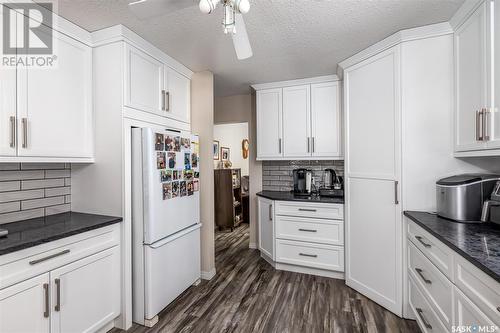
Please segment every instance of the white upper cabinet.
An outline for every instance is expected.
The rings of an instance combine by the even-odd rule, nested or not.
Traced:
[[[125,105],[135,109],[152,113],[165,117],[188,123],[190,122],[190,79],[167,65],[146,53],[127,44],[126,51],[126,61],[127,67],[125,75]]]
[[[165,108],[170,117],[185,122],[190,122],[190,85],[191,83],[189,79],[183,75],[166,66],[165,71],[166,77],[165,81],[166,85],[165,92],[166,104]]]
[[[342,158],[341,146],[342,138],[340,102],[340,82],[335,75],[315,78],[256,85],[252,86],[257,90],[257,160],[263,160],[282,159],[280,160],[295,159],[309,160],[316,159],[337,159]]]
[[[257,91],[256,97],[257,101],[257,112],[256,116],[257,124],[257,153],[259,159],[274,159],[283,157],[282,150],[282,89],[267,89],[263,90]]]
[[[500,32],[499,25],[500,18],[499,14],[500,0],[487,0],[480,3],[455,29],[455,122],[455,151],[458,156],[469,155],[473,156],[492,155],[499,155],[500,151],[492,149],[500,149],[500,115],[498,111],[498,87],[500,58],[497,51]],[[455,22],[461,20],[454,18]],[[459,11],[459,15],[465,15]]]
[[[340,107],[340,85],[339,81],[314,84],[311,85],[311,151],[313,157],[342,157],[341,144],[342,132]]]
[[[311,153],[310,116],[311,112],[310,105],[310,85],[297,86],[287,87],[283,89],[283,148],[284,156],[293,158],[306,156]]]
[[[165,104],[165,100],[163,96],[164,89],[163,64],[159,61],[139,50],[133,47],[129,46],[127,50],[128,67],[126,73],[125,105],[130,107],[149,112],[160,114],[164,114]]]

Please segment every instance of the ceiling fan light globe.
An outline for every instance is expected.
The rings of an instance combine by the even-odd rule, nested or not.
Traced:
[[[214,11],[217,5],[220,1],[221,0],[200,0],[199,4],[199,8],[201,12],[205,14],[209,14],[213,11]]]
[[[245,14],[249,12],[250,8],[250,4],[249,0],[235,0],[234,5],[235,8],[238,13]]]

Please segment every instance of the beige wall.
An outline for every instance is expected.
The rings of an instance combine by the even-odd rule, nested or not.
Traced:
[[[246,159],[243,157],[242,140],[248,140],[248,122],[239,122],[235,123],[218,124],[214,125],[214,140],[219,141],[221,147],[226,147],[230,149],[230,160],[233,168],[237,168],[241,169],[241,176],[249,176],[249,155]],[[214,160],[214,168],[218,168],[221,160]]]
[[[255,94],[248,95],[239,95],[217,98],[215,100],[215,114],[214,119],[216,124],[244,122],[248,122],[248,130],[250,146],[249,165],[250,191],[250,247],[256,248],[257,238],[257,200],[256,193],[262,190],[262,169],[261,162],[256,162],[256,117]]]
[[[212,153],[213,145],[214,102],[213,79],[213,73],[206,71],[193,74],[191,85],[191,118],[192,132],[198,134],[200,138],[200,216],[202,225],[201,232],[201,262],[202,278],[209,279],[215,274],[214,213],[214,197],[213,157]]]

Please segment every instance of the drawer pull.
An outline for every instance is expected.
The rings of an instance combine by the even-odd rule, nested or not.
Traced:
[[[431,244],[427,243],[422,240],[425,239],[421,236],[415,236],[415,237],[424,247],[429,248],[431,247]]]
[[[423,315],[423,310],[420,308],[416,308],[416,310],[425,327],[428,329],[432,329],[432,327],[427,321]]]
[[[432,281],[426,278],[423,274],[423,270],[419,268],[415,268],[415,270],[422,279],[426,284],[432,284]]]
[[[312,254],[299,253],[300,256],[310,257],[312,258],[316,258],[319,256]]]
[[[60,311],[61,293],[61,283],[59,278],[55,279],[56,291],[56,303],[55,308],[54,306],[55,311],[59,312]]]
[[[34,260],[29,262],[30,265],[35,265],[40,263],[57,257],[71,252],[70,251],[69,249],[62,251],[51,255],[40,259]]]
[[[43,316],[46,318],[48,318],[50,309],[49,308],[49,285],[46,283],[43,284],[44,294],[44,311]]]
[[[297,209],[300,211],[311,212],[315,212],[318,210],[314,209],[310,209],[302,208]]]
[[[309,229],[304,229],[300,228],[297,230],[305,232],[310,232],[314,233],[318,231],[317,230]]]

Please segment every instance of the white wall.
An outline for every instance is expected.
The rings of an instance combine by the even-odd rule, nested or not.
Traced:
[[[225,147],[230,148],[230,159],[233,168],[240,168],[242,176],[249,176],[249,156],[244,160],[242,153],[242,142],[244,139],[248,139],[248,125],[247,121],[242,123],[238,123],[218,124],[214,125],[213,134],[214,132],[214,140],[219,141],[221,147]],[[220,160],[214,160],[214,167],[216,168]]]

